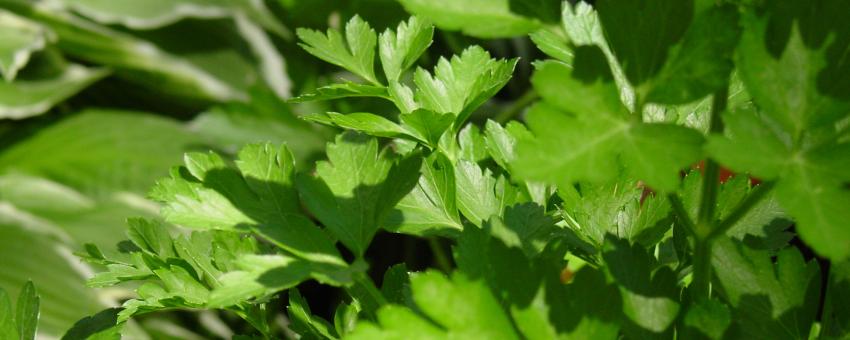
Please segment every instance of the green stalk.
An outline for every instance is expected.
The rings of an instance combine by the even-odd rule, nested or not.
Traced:
[[[736,223],[753,207],[764,197],[771,191],[775,184],[774,182],[763,182],[751,191],[744,201],[740,202],[734,209],[725,219],[718,223],[717,227],[713,229],[709,236],[710,240],[723,235]]]
[[[497,123],[505,123],[513,118],[537,99],[540,97],[534,89],[529,89],[520,97],[516,100],[509,106],[505,109],[498,113],[494,119]]]
[[[429,237],[428,240],[431,251],[432,249],[433,256],[438,268],[445,273],[450,273],[452,269],[452,264],[436,237]]]
[[[710,299],[711,265],[711,250],[713,238],[711,236],[716,228],[715,221],[715,211],[717,195],[719,188],[719,165],[710,158],[706,160],[705,172],[703,177],[702,194],[695,230],[695,240],[693,282],[693,293],[696,300]],[[728,97],[728,85],[714,93],[712,108],[710,114],[710,133],[721,133],[723,129],[720,115],[726,108]]]

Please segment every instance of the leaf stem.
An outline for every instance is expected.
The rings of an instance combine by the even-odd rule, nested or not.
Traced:
[[[733,211],[714,228],[709,236],[710,239],[713,239],[722,235],[723,235],[743,217],[745,216],[747,212],[772,190],[775,185],[775,182],[763,182],[755,187],[744,200],[735,207]]]
[[[710,299],[711,265],[711,250],[713,238],[712,236],[717,228],[715,218],[715,210],[720,183],[719,179],[720,167],[715,160],[708,158],[706,162],[705,172],[703,176],[702,194],[698,214],[697,222],[695,226],[695,238],[693,282],[692,292],[696,300]],[[728,100],[728,84],[714,93],[709,120],[709,133],[721,133],[723,129],[722,121],[720,115],[726,108]]]
[[[539,98],[538,93],[533,89],[529,89],[509,106],[500,112],[495,116],[494,120],[499,123],[504,123],[510,120],[520,113],[534,101]]]
[[[695,228],[694,224],[686,210],[682,202],[680,197],[674,193],[669,193],[667,197],[680,224],[684,226],[687,231],[693,236],[695,236]]]
[[[436,237],[429,237],[428,242],[432,252],[438,268],[445,273],[450,273],[452,269],[452,264],[445,252],[439,241]]]

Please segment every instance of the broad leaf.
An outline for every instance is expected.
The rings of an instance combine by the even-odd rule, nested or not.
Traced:
[[[13,82],[0,82],[0,118],[21,119],[42,114],[106,76],[108,72],[104,70],[90,69],[79,65],[71,64],[64,71],[54,78],[30,80],[19,79]]]
[[[512,13],[509,0],[441,0],[437,1],[415,0],[402,0],[401,2],[407,11],[429,19],[442,29],[449,30],[459,30],[468,35],[481,38],[498,38],[518,36],[533,32],[542,25],[539,21]]]
[[[4,10],[0,10],[0,73],[7,82],[14,80],[19,70],[25,67],[30,58],[31,54],[45,48],[47,44],[53,37],[52,33],[42,26],[37,23]]]

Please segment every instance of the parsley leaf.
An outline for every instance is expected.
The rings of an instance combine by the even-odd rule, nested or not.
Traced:
[[[434,30],[433,26],[427,21],[412,16],[407,22],[400,23],[395,31],[387,30],[380,34],[379,41],[379,53],[385,76],[389,82],[398,82],[402,74],[405,70],[409,69],[431,44]]]
[[[616,177],[617,164],[622,162],[633,176],[644,181],[656,190],[667,191],[675,189],[679,181],[679,170],[699,159],[702,137],[694,130],[670,124],[637,122],[620,101],[617,89],[601,51],[598,47],[583,46],[576,49],[576,61],[573,69],[560,62],[550,61],[540,63],[532,81],[545,101],[531,109],[526,120],[535,138],[522,139],[518,145],[518,159],[515,165],[516,174],[527,179],[545,181],[565,187],[578,180],[605,181]]]
[[[298,44],[311,54],[325,61],[343,68],[376,85],[381,85],[374,73],[374,63],[375,49],[377,45],[377,33],[363,20],[356,15],[348,21],[345,27],[345,39],[339,31],[330,29],[324,34],[318,31],[307,29],[298,29],[296,33],[303,43]]]
[[[347,133],[337,136],[335,143],[327,145],[328,161],[318,162],[315,176],[299,176],[298,188],[306,206],[325,227],[349,249],[358,256],[362,256],[379,227],[395,204],[414,187],[419,176],[420,160],[415,157],[398,160],[387,148],[380,152],[377,140],[363,135]]]
[[[463,121],[477,108],[485,101],[494,95],[508,82],[518,60],[497,60],[491,59],[490,54],[481,47],[474,46],[464,50],[460,56],[454,56],[449,60],[442,58],[438,61],[433,76],[422,68],[417,69],[414,75],[414,80],[417,86],[416,99],[425,108],[442,114],[451,113],[458,117],[459,122]]]

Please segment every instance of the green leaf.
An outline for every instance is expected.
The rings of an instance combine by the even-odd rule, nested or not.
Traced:
[[[343,303],[338,306],[334,315],[334,325],[338,335],[339,334],[345,336],[353,330],[358,320],[357,318],[360,311],[360,307],[356,300],[351,305]]]
[[[220,308],[235,305],[252,298],[258,298],[272,295],[282,290],[294,287],[311,276],[311,268],[308,262],[298,260],[294,258],[280,255],[247,255],[237,259],[237,264],[242,270],[232,271],[220,276],[221,286],[212,291],[206,305],[212,308]]]
[[[567,39],[549,30],[542,29],[530,34],[529,37],[542,52],[549,56],[570,65],[574,57],[572,50],[568,45]]]
[[[804,168],[793,170],[791,177],[782,179],[776,189],[777,198],[781,205],[797,222],[797,231],[800,237],[818,253],[834,260],[840,260],[850,258],[850,230],[842,226],[844,221],[850,218],[850,211],[846,208],[850,203],[850,190],[837,187],[816,177],[817,175]]]
[[[332,333],[333,329],[327,321],[319,317],[312,315],[309,306],[297,289],[292,289],[288,291],[289,297],[289,303],[287,310],[289,318],[292,323],[290,326],[292,330],[303,337],[319,339],[338,339]]]
[[[565,187],[576,181],[585,180],[594,182],[609,181],[617,176],[618,163],[623,164],[629,173],[657,190],[668,191],[675,189],[679,181],[679,170],[699,159],[702,140],[700,133],[690,129],[665,123],[639,123],[634,120],[620,101],[618,92],[601,52],[597,47],[578,47],[575,68],[571,69],[563,63],[552,61],[541,63],[531,81],[548,104],[539,104],[532,108],[525,119],[535,138],[522,139],[517,147],[518,158],[514,169],[520,177],[552,183]]]
[[[184,127],[173,120],[138,112],[102,110],[87,110],[72,115],[61,121],[39,131],[37,135],[13,145],[0,152],[0,169],[7,171],[16,170],[45,177],[60,182],[94,198],[109,196],[114,191],[144,192],[160,177],[165,174],[168,167],[179,161],[181,155],[190,144],[199,142]],[[43,157],[43,150],[51,150],[51,157]]]
[[[670,327],[677,317],[680,309],[677,296],[678,292],[675,275],[670,268],[662,267],[656,270],[654,260],[640,245],[631,245],[625,240],[618,239],[610,235],[605,238],[602,255],[606,264],[609,275],[620,284],[624,315],[641,329],[635,330],[630,326],[626,327],[626,332],[634,335],[649,331],[653,333],[662,333]]]
[[[462,122],[469,114],[494,95],[505,85],[510,78],[517,61],[516,59],[508,60],[501,60],[491,59],[490,54],[482,48],[477,46],[473,46],[464,50],[460,56],[453,56],[450,61],[444,58],[439,59],[432,75],[423,69],[417,69],[414,75],[414,81],[418,87],[416,94],[417,101],[421,103],[423,107],[438,113],[446,114],[450,113],[459,117],[458,120]]]
[[[678,45],[672,50],[669,58],[657,75],[646,87],[646,101],[663,104],[683,104],[696,100],[727,86],[730,73],[734,67],[732,56],[740,36],[738,9],[731,5],[726,6],[713,6],[697,13],[692,23]]]
[[[731,323],[731,313],[728,307],[720,301],[712,299],[699,301],[691,305],[687,311],[684,320],[685,326],[691,328],[687,331],[695,331],[709,339],[721,339]],[[694,333],[688,336],[695,336]]]
[[[752,250],[727,239],[718,239],[714,245],[712,253],[712,265],[715,271],[720,292],[733,308],[733,318],[732,337],[806,338],[818,312],[820,291],[820,270],[816,261],[805,262],[801,254],[795,248],[787,248],[779,252],[774,263],[769,252]]]
[[[412,276],[411,281],[414,301],[421,311],[429,318],[445,329],[440,329],[414,313],[409,309],[395,305],[388,305],[378,310],[378,324],[360,322],[351,336],[356,339],[392,339],[411,338],[415,339],[484,337],[490,339],[514,339],[518,338],[509,318],[483,282],[470,280],[462,274],[456,272],[450,279],[435,271],[430,271]]]
[[[317,163],[316,177],[308,176],[299,177],[298,188],[305,205],[327,229],[349,249],[358,256],[362,256],[375,233],[390,211],[402,197],[408,193],[416,183],[420,166],[418,157],[397,161],[388,149],[379,152],[378,140],[361,135],[347,133],[337,136],[336,142],[327,146],[328,160]]]
[[[422,109],[418,109],[408,113],[404,113],[399,115],[400,120],[408,131],[407,133],[425,143],[432,148],[436,148],[440,140],[443,135],[453,122],[453,117],[450,115],[441,114],[428,110]]]
[[[838,17],[850,9],[846,2],[833,0],[821,1],[815,8],[805,1],[797,0],[765,4],[764,8],[747,10],[742,17],[744,28],[737,55],[737,67],[744,82],[756,105],[775,121],[796,140],[805,128],[827,125],[847,116],[850,105],[850,92],[846,85],[850,79],[850,70],[847,59],[842,57],[850,46],[850,26],[845,25]]]
[[[396,138],[397,137],[407,137],[408,133],[403,127],[388,119],[375,114],[360,112],[346,114],[342,114],[334,112],[330,112],[322,114],[314,114],[306,116],[303,118],[310,121],[356,131],[372,136]]]
[[[249,144],[242,149],[236,162],[238,170],[228,167],[217,154],[186,154],[186,168],[175,168],[171,178],[161,180],[151,192],[151,197],[165,204],[161,214],[167,221],[194,229],[252,230],[279,247],[300,257],[312,261],[344,265],[330,237],[301,214],[295,189],[293,156],[284,145],[277,147],[267,144]]]
[[[298,44],[311,54],[325,61],[343,68],[359,76],[373,84],[380,85],[374,73],[374,59],[377,42],[377,36],[374,30],[364,21],[356,15],[347,22],[345,29],[345,39],[338,30],[329,29],[325,35],[318,31],[300,28],[296,33],[303,43]]]
[[[349,339],[373,340],[378,339],[393,340],[410,339],[415,340],[438,339],[447,337],[446,332],[437,327],[427,320],[422,318],[410,309],[397,305],[387,305],[378,311],[377,319],[379,326],[370,322],[359,322],[352,333],[348,335]]]
[[[395,31],[387,29],[379,35],[379,54],[384,73],[389,82],[398,82],[403,72],[412,66],[431,44],[433,36],[434,28],[429,22],[412,16],[408,21],[399,23]]]
[[[207,144],[217,146],[222,149],[235,153],[245,144],[270,142],[274,144],[286,143],[288,148],[292,151],[296,161],[296,166],[302,169],[312,166],[314,160],[324,154],[324,147],[329,137],[330,133],[319,126],[306,122],[292,112],[280,109],[287,106],[281,100],[269,92],[259,92],[253,94],[249,103],[231,103],[225,106],[213,108],[199,115],[189,123],[191,129],[204,138]]]
[[[838,338],[845,337],[850,333],[850,262],[841,262],[839,263],[831,263],[829,270],[829,277],[821,322],[823,325],[822,336]]]
[[[612,51],[619,61],[629,82],[636,87],[652,78],[661,70],[667,59],[671,47],[683,37],[694,15],[693,0],[643,0],[621,3],[611,0],[601,0],[596,5],[599,17]]]
[[[560,228],[555,225],[555,220],[548,216],[544,212],[543,207],[529,203],[511,206],[505,209],[504,218],[491,218],[488,223],[491,225],[493,236],[499,238],[508,246],[522,249],[526,257],[532,259],[541,254],[548,243],[554,238],[555,234]]]
[[[16,304],[16,311],[15,318],[17,325],[17,333],[20,337],[19,340],[31,340],[35,339],[38,324],[40,300],[32,281],[28,281],[24,286],[19,294]]]
[[[97,340],[118,340],[122,338],[121,333],[124,326],[124,322],[118,322],[118,313],[122,310],[118,308],[111,308],[102,311],[92,316],[81,319],[68,330],[62,338],[64,340],[80,339]]]
[[[454,168],[457,187],[457,202],[458,208],[468,220],[479,227],[493,215],[500,215],[505,207],[515,203],[517,191],[504,177],[495,178],[489,169],[482,170],[476,163],[465,160],[458,160]]]
[[[410,285],[410,274],[405,263],[401,263],[392,266],[385,272],[382,282],[381,292],[386,298],[388,302],[396,304],[411,306],[413,305],[412,298],[412,293]]]
[[[503,38],[523,35],[533,32],[542,25],[539,21],[511,13],[510,0],[464,0],[460,1],[450,0],[427,1],[423,0],[401,0],[402,4],[408,12],[427,18],[435,23],[439,28],[452,31],[459,30],[468,35],[480,38]]]
[[[19,339],[18,329],[15,323],[12,301],[8,294],[4,289],[0,288],[0,334],[6,339]]]
[[[273,16],[263,2],[251,1],[193,0],[155,0],[149,1],[142,5],[135,3],[98,0],[65,0],[66,4],[81,14],[103,24],[119,24],[132,29],[143,30],[148,30],[170,25],[184,19],[192,18],[203,19],[212,19],[240,15],[246,15],[266,28],[284,37],[288,37],[291,33]]]
[[[53,78],[27,80],[19,79],[14,82],[0,82],[0,118],[21,119],[42,114],[46,112],[56,105],[75,95],[92,84],[106,76],[108,71],[100,69],[92,69],[71,63],[61,74]]]
[[[802,239],[819,253],[832,259],[840,260],[850,256],[850,234],[847,229],[838,227],[841,221],[850,216],[844,207],[850,200],[850,194],[841,184],[850,177],[840,170],[850,155],[850,144],[828,144],[808,147],[802,150],[791,148],[791,135],[774,130],[771,119],[746,110],[724,115],[727,128],[726,136],[711,136],[707,148],[714,158],[735,171],[748,172],[763,179],[778,179],[776,198],[780,204],[797,222],[797,231]]]
[[[45,48],[50,40],[54,39],[52,33],[42,26],[37,23],[4,10],[0,10],[0,72],[8,83],[14,80],[19,70],[23,69],[28,62],[32,54]]]
[[[326,85],[318,88],[313,92],[301,95],[287,101],[291,103],[298,103],[314,101],[332,100],[341,98],[360,97],[374,97],[387,99],[391,98],[385,87],[349,82]]]
[[[731,169],[740,172],[746,172],[763,179],[768,180],[776,178],[786,166],[792,153],[790,146],[786,138],[769,127],[769,123],[764,116],[753,110],[740,110],[724,113],[723,118],[726,129],[726,136],[713,135],[709,137],[706,148],[712,157]]]
[[[390,231],[422,236],[435,233],[443,234],[462,229],[456,201],[456,183],[453,165],[449,159],[441,153],[435,152],[424,160],[421,169],[421,175],[414,189],[401,199],[387,218],[383,227]]]

